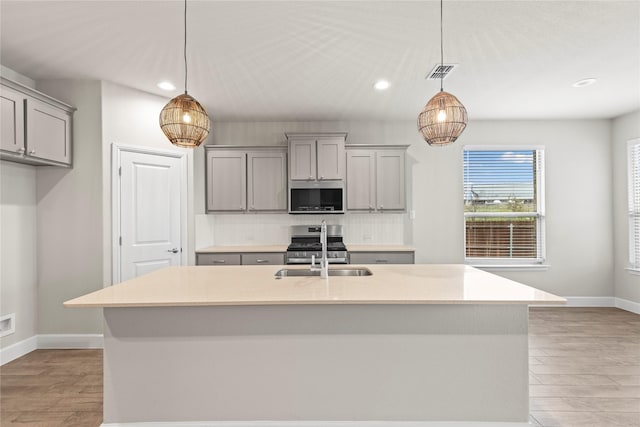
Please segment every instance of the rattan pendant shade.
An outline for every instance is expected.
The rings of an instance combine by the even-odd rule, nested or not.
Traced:
[[[172,144],[182,147],[192,148],[199,147],[209,134],[210,126],[210,121],[206,112],[199,102],[186,93],[174,98],[167,103],[160,113],[160,127]]]
[[[467,121],[467,112],[465,108],[455,96],[442,90],[429,100],[418,117],[418,129],[423,138],[429,145],[438,146],[442,146],[454,143],[466,127]]]
[[[184,58],[184,94],[177,96],[169,101],[160,112],[159,123],[162,131],[172,144],[180,147],[193,148],[198,147],[208,136],[210,129],[210,120],[205,110],[197,100],[188,94],[187,89],[188,76],[187,63],[187,0],[184,0],[184,46],[183,50]]]
[[[440,92],[430,99],[418,116],[417,123],[418,130],[425,141],[432,146],[444,146],[455,142],[465,129],[468,121],[467,113],[466,109],[460,101],[453,95],[443,90],[443,85],[444,73],[440,72]],[[443,0],[440,1],[440,67],[444,67],[443,28]]]

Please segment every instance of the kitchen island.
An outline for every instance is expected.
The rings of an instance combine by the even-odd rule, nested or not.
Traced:
[[[564,299],[468,266],[458,265],[369,265],[372,276],[352,277],[274,277],[281,266],[170,267],[66,302],[66,307],[104,307],[104,425],[123,426],[139,422],[163,423],[168,426],[332,426],[391,426],[412,420],[411,426],[431,426],[448,421],[509,426],[528,425],[528,377],[527,321],[528,304],[562,304]]]

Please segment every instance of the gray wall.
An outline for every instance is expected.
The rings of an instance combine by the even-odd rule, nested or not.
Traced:
[[[74,118],[73,168],[37,167],[38,267],[38,334],[75,333],[99,333],[102,327],[100,311],[87,309],[74,310],[63,308],[63,302],[74,297],[102,288],[102,206],[101,201],[102,187],[100,162],[101,126],[100,83],[96,81],[47,80],[37,82],[38,89],[77,108]]]
[[[37,309],[37,249],[36,186],[36,169],[32,166],[0,161],[0,316],[15,313],[15,333],[4,337],[0,341],[0,347],[3,348],[36,335]]]
[[[627,192],[627,141],[636,138],[640,138],[640,110],[617,118],[613,122],[611,139],[612,143],[613,163],[613,200],[614,226],[613,231],[615,238],[615,268],[614,273],[615,293],[616,297],[640,303],[640,275],[634,274],[625,269],[628,265],[628,258],[629,254]]]
[[[562,296],[611,296],[613,292],[612,278],[613,266],[612,212],[611,207],[612,168],[610,142],[611,120],[559,120],[555,121],[471,121],[462,137],[451,147],[431,148],[418,137],[414,121],[302,122],[280,122],[214,123],[212,138],[206,143],[245,145],[276,145],[285,143],[284,132],[348,131],[347,143],[409,144],[407,163],[411,180],[407,185],[409,209],[415,210],[416,218],[411,220],[405,215],[404,225],[398,229],[405,233],[404,242],[416,246],[416,263],[458,263],[464,260],[462,166],[462,149],[464,145],[543,145],[546,151],[546,197],[547,269],[531,271],[492,269],[496,273]],[[204,213],[204,153],[197,149],[195,179],[196,213]],[[288,223],[290,216],[278,214],[280,218],[271,222]],[[204,232],[210,232],[211,224],[204,224]],[[251,244],[239,240],[237,244]]]

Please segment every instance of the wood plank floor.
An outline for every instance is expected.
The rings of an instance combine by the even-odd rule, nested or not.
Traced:
[[[620,426],[640,427],[640,315],[613,308],[531,308],[530,313],[530,420],[533,426],[596,427]],[[0,368],[0,423],[1,427],[18,426],[59,427],[99,427],[102,419],[102,350],[37,350]]]

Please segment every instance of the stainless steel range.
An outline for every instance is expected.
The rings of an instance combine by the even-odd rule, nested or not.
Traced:
[[[322,247],[320,239],[321,229],[321,225],[304,225],[300,226],[291,226],[291,242],[287,249],[286,256],[286,264],[311,264],[314,256],[317,263],[321,259],[322,255]],[[343,242],[342,229],[342,225],[327,225],[327,257],[330,264],[344,264],[348,263],[347,250]]]

